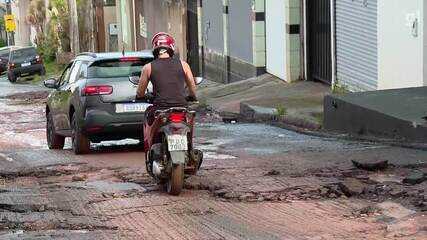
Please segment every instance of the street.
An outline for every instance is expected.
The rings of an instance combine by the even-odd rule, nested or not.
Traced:
[[[178,197],[169,196],[157,186],[146,172],[144,154],[137,141],[131,140],[95,144],[93,154],[77,156],[72,153],[70,140],[67,138],[65,150],[48,150],[46,143],[44,88],[19,83],[11,85],[3,75],[0,81],[0,239],[219,239],[376,239],[427,239],[427,182],[412,185],[401,183],[415,168],[427,172],[427,155],[425,151],[381,144],[310,136],[263,124],[241,123],[224,123],[216,113],[211,112],[201,113],[196,128],[196,147],[203,151],[205,158],[200,172],[195,176],[187,178],[184,192]],[[355,167],[352,162],[367,160],[388,160],[388,166],[385,170],[367,171]]]

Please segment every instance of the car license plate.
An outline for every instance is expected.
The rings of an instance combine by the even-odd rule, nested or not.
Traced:
[[[22,67],[26,67],[31,65],[31,63],[22,63]]]
[[[126,104],[116,104],[116,113],[132,113],[145,112],[150,105],[151,107],[151,104],[145,103],[128,103]]]
[[[188,145],[187,136],[183,135],[170,135],[167,137],[168,143],[168,149],[170,152],[177,151],[187,151],[188,149]]]

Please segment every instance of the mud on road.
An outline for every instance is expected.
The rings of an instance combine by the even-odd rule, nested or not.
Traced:
[[[425,239],[427,235],[427,220],[425,212],[427,182],[423,182],[412,185],[402,181],[416,171],[426,172],[427,152],[375,144],[311,137],[260,124],[223,124],[215,113],[204,112],[197,129],[197,146],[205,152],[205,160],[199,175],[186,179],[186,189],[180,197],[167,196],[150,178],[145,171],[143,154],[135,141],[111,142],[93,146],[95,150],[92,154],[84,156],[73,156],[69,144],[64,151],[47,150],[44,133],[44,105],[40,102],[23,101],[21,97],[0,100],[0,239],[354,239]],[[356,168],[350,160],[386,159],[390,165],[384,170],[372,172]]]

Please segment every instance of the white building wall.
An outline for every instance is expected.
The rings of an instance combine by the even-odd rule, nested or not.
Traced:
[[[387,89],[413,87],[417,87],[425,85],[426,73],[426,60],[425,51],[427,46],[427,42],[424,33],[425,26],[424,22],[425,6],[424,0],[378,0],[378,52],[379,58],[378,89]]]

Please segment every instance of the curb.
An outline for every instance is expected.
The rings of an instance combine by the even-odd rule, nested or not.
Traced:
[[[392,139],[388,139],[371,136],[354,135],[336,132],[327,132],[323,130],[320,124],[310,122],[303,119],[292,117],[279,117],[270,109],[265,112],[258,112],[250,105],[245,103],[241,103],[241,107],[240,114],[229,112],[217,112],[222,117],[224,122],[229,122],[230,119],[239,121],[245,123],[262,123],[270,125],[303,134],[316,137],[329,138],[352,141],[364,141],[370,143],[378,143],[396,147],[400,147],[427,151],[427,143],[404,142]]]

